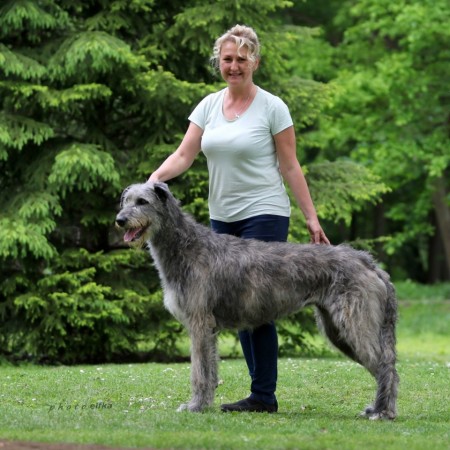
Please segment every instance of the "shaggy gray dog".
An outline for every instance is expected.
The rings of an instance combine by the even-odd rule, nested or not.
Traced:
[[[378,387],[374,404],[364,410],[363,415],[371,419],[395,419],[398,378],[396,370],[395,331],[397,305],[394,290],[387,274],[376,265],[369,254],[346,246],[308,245],[242,239],[223,234],[217,234],[207,227],[197,223],[183,211],[165,183],[147,183],[131,185],[122,194],[121,209],[116,218],[116,225],[125,230],[124,240],[138,247],[148,246],[158,269],[164,291],[164,303],[168,310],[187,327],[191,340],[191,369],[192,399],[186,404],[182,404],[178,410],[200,411],[212,404],[218,381],[217,368],[217,334],[220,329],[250,329],[293,313],[308,305],[314,305],[319,326],[333,344],[346,355],[363,366],[375,377]]]

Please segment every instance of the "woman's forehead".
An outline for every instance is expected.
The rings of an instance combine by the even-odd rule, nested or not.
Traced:
[[[241,56],[247,56],[248,52],[248,49],[246,45],[242,46],[238,52],[238,46],[234,41],[230,41],[228,40],[223,43],[221,47],[220,52],[221,56],[228,55],[234,55],[238,53]]]

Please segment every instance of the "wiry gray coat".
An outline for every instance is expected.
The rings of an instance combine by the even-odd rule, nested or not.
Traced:
[[[217,380],[217,332],[223,328],[250,329],[295,312],[306,305],[314,305],[319,326],[333,344],[345,354],[365,367],[376,379],[378,388],[374,404],[366,409],[363,414],[372,419],[395,418],[398,377],[395,367],[396,356],[395,347],[396,302],[394,290],[387,273],[380,269],[369,254],[346,246],[305,245],[240,239],[229,235],[219,234],[196,222],[180,208],[178,203],[164,183],[131,185],[122,194],[121,209],[116,219],[116,224],[126,230],[125,239],[137,246],[148,245],[159,272],[164,291],[164,303],[168,310],[188,328],[192,343],[191,351],[192,369],[191,379],[193,395],[189,403],[180,406],[181,410],[199,411],[213,403]]]

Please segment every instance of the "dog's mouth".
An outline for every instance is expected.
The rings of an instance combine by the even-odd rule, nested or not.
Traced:
[[[127,230],[124,236],[124,241],[127,242],[132,242],[138,240],[144,234],[148,227],[140,227],[136,228],[132,228]]]

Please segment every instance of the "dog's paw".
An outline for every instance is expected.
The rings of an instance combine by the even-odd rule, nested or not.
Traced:
[[[188,405],[189,404],[185,403],[183,404],[182,404],[177,408],[177,412],[181,412],[189,410],[188,409]]]
[[[372,407],[367,407],[359,416],[364,417],[374,421],[379,420],[394,420],[396,416],[395,412],[383,410],[385,411],[377,411]]]
[[[368,406],[361,412],[359,416],[363,418],[370,418],[371,415],[374,414],[374,410],[373,406]]]
[[[202,412],[204,407],[196,403],[184,403],[186,404],[182,404],[178,407],[177,412],[189,411],[192,412]]]
[[[393,420],[396,418],[396,414],[394,412],[388,411],[384,411],[376,413],[375,413],[370,416],[369,419],[370,420]]]

